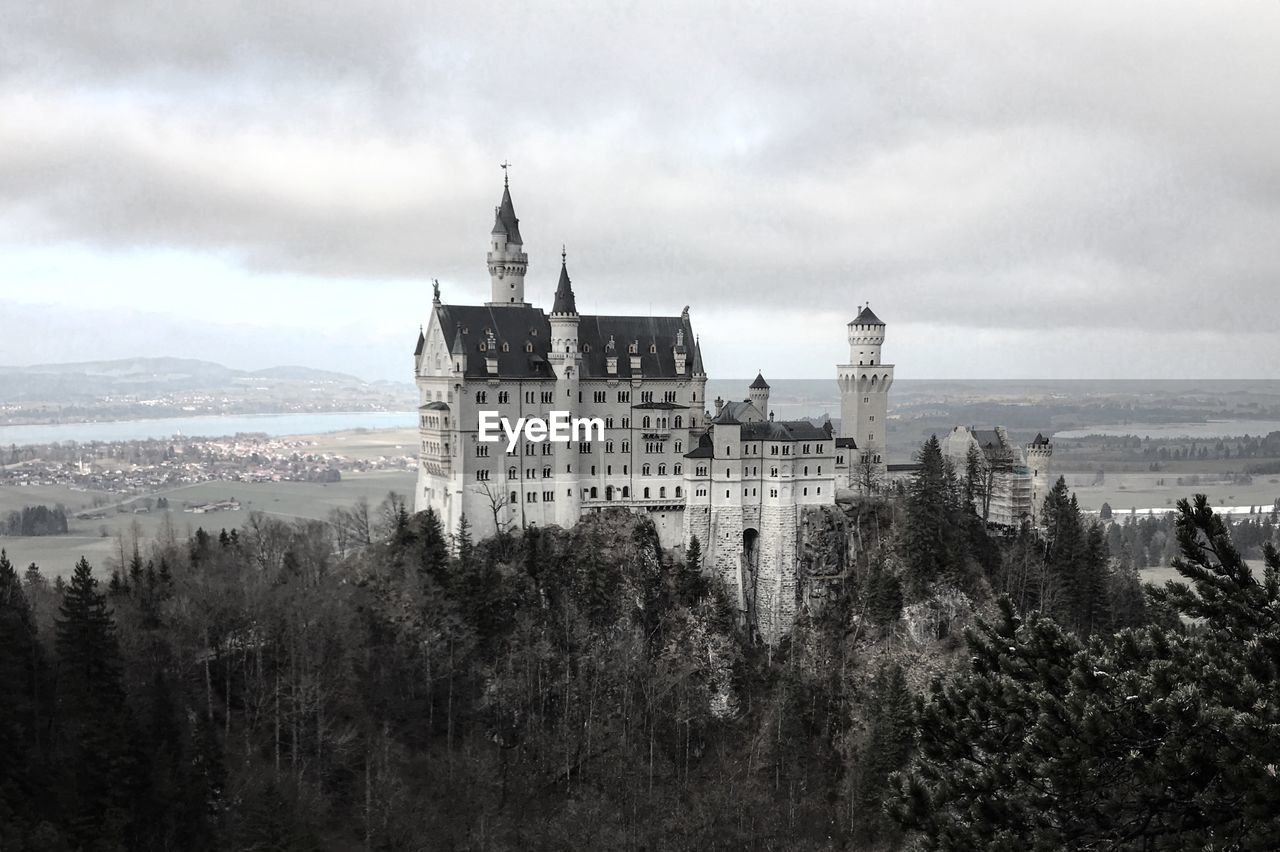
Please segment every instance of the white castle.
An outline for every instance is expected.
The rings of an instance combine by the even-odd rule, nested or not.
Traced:
[[[420,392],[419,423],[421,442],[415,509],[433,508],[449,531],[456,531],[464,514],[478,537],[530,525],[572,526],[583,514],[614,506],[649,515],[664,547],[681,547],[696,535],[703,548],[705,568],[718,574],[748,620],[771,642],[789,628],[799,600],[797,541],[803,512],[810,507],[834,506],[838,490],[866,491],[885,476],[887,399],[894,368],[881,360],[886,327],[867,306],[847,325],[851,362],[836,369],[842,400],[840,433],[828,423],[775,420],[769,408],[770,385],[759,374],[741,402],[716,401],[715,416],[707,416],[705,362],[686,307],[679,315],[653,317],[580,315],[564,253],[550,315],[524,301],[528,261],[506,179],[487,245],[492,300],[481,306],[444,304],[437,285],[431,312],[415,348],[415,379]],[[552,410],[604,421],[604,437],[564,442],[489,443],[478,440],[481,411],[495,411],[511,422],[530,416],[549,418]]]

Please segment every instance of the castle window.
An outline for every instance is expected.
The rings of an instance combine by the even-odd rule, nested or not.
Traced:
[[[532,342],[527,342],[524,350],[528,353],[532,353],[534,350]]]
[[[629,402],[630,398],[630,391],[618,391],[618,402]]]
[[[489,453],[489,448],[488,444],[478,444],[476,447],[476,453],[475,453],[477,457],[488,457]]]
[[[605,453],[614,453],[614,441],[605,441]]]
[[[478,391],[476,394],[476,403],[481,404],[486,403],[487,399],[487,393],[483,391]]]
[[[803,470],[805,476],[808,476],[809,472],[809,467],[805,465]]]
[[[666,475],[666,464],[658,464],[658,476],[662,476]]]
[[[844,459],[843,455],[838,455],[837,458],[837,465],[840,465],[844,463]]]
[[[597,499],[598,494],[597,493],[597,487],[590,487],[590,499]]]
[[[682,493],[682,489],[680,486],[676,486],[675,491],[675,497],[680,499],[683,495]]]
[[[622,496],[624,499],[629,498],[629,486],[622,486]]]
[[[498,394],[498,404],[505,404],[509,402],[509,393],[506,391],[500,391]]]
[[[641,403],[648,403],[653,401],[653,391],[642,391],[641,396]]]
[[[513,504],[518,502],[518,495],[516,491],[511,491],[509,497],[509,503]]]
[[[682,427],[682,417],[677,415],[674,419],[674,427],[678,429]]]
[[[642,428],[650,428],[651,423],[651,419],[649,416],[645,416],[642,421]]]
[[[545,442],[542,447],[542,455],[551,455],[553,451],[553,445],[549,442]]]
[[[666,498],[666,491],[665,487],[659,487],[659,498]]]
[[[476,476],[477,480],[481,481],[485,481],[489,479],[489,471],[484,469],[476,471]]]
[[[682,475],[682,465],[678,463],[674,465],[673,472],[674,475]]]
[[[657,349],[656,345],[652,344],[649,348],[649,353],[652,354],[656,354],[657,350]]]
[[[509,345],[505,340],[502,344],[502,351],[505,352],[509,352]]]
[[[552,469],[549,467],[544,467],[543,472],[543,478],[550,478],[552,475]]]
[[[651,469],[650,465],[646,464],[642,466],[642,475],[647,476],[651,475]]]
[[[821,495],[821,486],[817,487],[816,492],[819,495]]]
[[[541,401],[544,403],[553,403],[553,396],[554,392],[549,391],[541,393]]]
[[[508,469],[508,479],[515,479],[517,476],[517,468],[513,466]]]
[[[621,453],[630,453],[630,448],[629,441],[623,441],[621,444]]]
[[[682,442],[677,440],[674,444],[674,450],[677,454],[682,452]]]
[[[646,486],[643,490],[643,495],[644,499],[649,499],[650,495],[650,489]]]
[[[803,495],[806,496],[808,495],[808,489],[806,486],[803,490]]]
[[[868,417],[869,422],[873,422],[875,418],[874,419],[874,415],[869,415],[869,419]]]
[[[614,428],[614,418],[610,416],[605,418],[605,425],[606,429],[610,429]]]
[[[591,475],[595,476],[596,472],[596,466],[592,464],[591,469]]]
[[[621,417],[621,428],[626,429],[630,428],[630,421],[629,417]]]

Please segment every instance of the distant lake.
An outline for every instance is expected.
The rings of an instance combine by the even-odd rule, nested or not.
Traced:
[[[1219,420],[1215,421],[1188,423],[1163,423],[1159,424],[1141,423],[1098,426],[1055,432],[1053,439],[1080,439],[1091,435],[1118,436],[1133,435],[1158,439],[1168,439],[1187,438],[1203,440],[1215,440],[1221,438],[1240,437],[1247,434],[1253,436],[1264,436],[1270,432],[1280,430],[1280,421],[1270,420]]]
[[[264,433],[271,436],[310,434],[358,429],[413,428],[417,419],[413,412],[340,412],[336,413],[318,413],[206,416],[141,420],[5,426],[0,426],[0,447],[61,442],[123,441],[167,438],[175,435],[212,437],[227,436],[239,433]]]

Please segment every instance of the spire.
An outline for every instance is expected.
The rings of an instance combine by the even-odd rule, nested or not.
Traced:
[[[770,387],[763,377],[762,372],[758,372],[757,376],[750,386],[750,389],[767,389]]]
[[[516,215],[509,190],[509,184],[504,176],[504,190],[500,204],[495,210],[495,222],[491,233],[506,234],[508,243],[522,245],[522,240],[519,230],[519,220]]]
[[[693,361],[693,371],[694,375],[698,375],[705,376],[705,368],[703,364],[700,342],[700,338],[695,338]]]
[[[567,269],[567,252],[562,248],[562,267],[553,305],[552,314],[577,314],[575,299]]]
[[[454,341],[451,350],[451,355],[460,355],[465,354],[466,350],[463,341],[462,325],[459,322],[456,327]]]

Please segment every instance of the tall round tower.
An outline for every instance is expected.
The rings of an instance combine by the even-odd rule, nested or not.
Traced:
[[[549,320],[551,337],[551,343],[547,359],[556,376],[554,401],[545,407],[544,416],[550,416],[551,411],[566,411],[574,412],[578,409],[581,356],[579,344],[579,317],[567,267],[566,253],[562,250],[562,267]],[[556,455],[554,479],[557,493],[555,510],[557,523],[569,529],[578,520],[581,504],[580,480],[584,471],[583,466],[592,464],[593,453],[584,453],[581,446],[575,452],[572,445],[561,444],[556,446]]]
[[[851,362],[837,367],[837,379],[841,394],[841,416],[840,437],[854,439],[859,454],[851,459],[851,466],[864,459],[870,460],[883,471],[887,458],[887,409],[888,393],[893,381],[894,365],[882,363],[881,350],[885,337],[885,326],[867,304],[847,326]]]
[[[509,189],[508,179],[504,177],[504,190],[500,204],[495,210],[495,221],[490,237],[487,263],[491,279],[491,306],[527,306],[524,297],[524,284],[527,267],[527,255],[523,250],[523,244]]]

